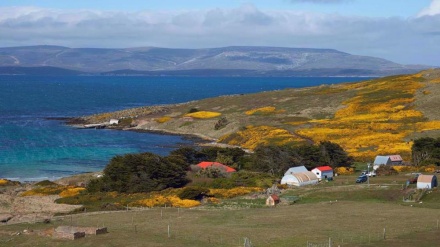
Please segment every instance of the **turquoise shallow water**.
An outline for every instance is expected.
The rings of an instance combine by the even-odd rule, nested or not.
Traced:
[[[147,105],[155,105],[177,103],[222,95],[247,93],[353,81],[357,81],[366,78],[226,78],[204,77],[120,77],[86,76],[75,77],[63,76],[0,76],[0,177],[23,181],[31,181],[56,178],[84,172],[102,170],[112,156],[137,152],[153,152],[164,156],[180,145],[191,145],[193,141],[177,136],[121,131],[86,129],[77,129],[66,126],[60,121],[47,119],[57,117],[74,117]]]

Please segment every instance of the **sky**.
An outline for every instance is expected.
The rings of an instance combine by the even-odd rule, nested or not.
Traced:
[[[217,0],[81,0],[6,0],[0,2],[0,47],[6,47],[36,45],[57,45],[71,47],[116,48],[143,47],[151,46],[173,48],[208,48],[230,46],[270,46],[304,48],[319,48],[334,49],[352,54],[384,58],[402,64],[418,64],[440,66],[440,0]]]

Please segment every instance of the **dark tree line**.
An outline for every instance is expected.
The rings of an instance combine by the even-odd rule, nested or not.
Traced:
[[[326,141],[319,144],[320,145],[280,146],[263,146],[257,147],[253,156],[253,169],[263,172],[267,172],[273,175],[282,175],[285,171],[291,167],[304,165],[309,170],[319,166],[323,166],[327,165],[333,167],[350,167],[353,163],[353,158],[348,155],[339,145],[331,142]]]
[[[318,166],[327,165],[334,167],[345,166],[350,166],[354,160],[338,145],[330,142],[322,142],[318,145],[284,146],[261,146],[255,149],[254,153],[247,153],[239,148],[202,147],[183,147],[175,150],[165,157],[150,153],[129,154],[112,158],[104,170],[103,177],[91,181],[88,186],[88,190],[92,192],[99,191],[115,191],[125,193],[159,191],[168,188],[177,188],[185,186],[189,181],[186,176],[190,166],[203,161],[216,161],[240,170],[266,173],[276,176],[280,176],[290,167],[303,165],[310,169]],[[245,180],[243,177],[238,180]]]
[[[412,149],[412,157],[414,165],[427,165],[434,164],[438,166],[440,165],[440,137],[438,138],[425,137],[415,140]]]

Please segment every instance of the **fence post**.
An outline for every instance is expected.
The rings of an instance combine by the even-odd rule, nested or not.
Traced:
[[[383,238],[385,241],[386,237],[386,228],[384,228],[383,233]]]
[[[439,228],[439,220],[437,218],[437,231]]]
[[[332,247],[332,244],[331,237],[329,237],[329,241],[328,246],[331,247]]]
[[[170,238],[170,225],[168,223],[168,238]]]

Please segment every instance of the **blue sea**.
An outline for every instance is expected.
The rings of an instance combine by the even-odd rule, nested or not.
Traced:
[[[75,117],[148,105],[158,105],[178,103],[223,95],[254,93],[264,91],[357,81],[369,78],[345,78],[341,77],[323,78],[266,77],[256,78],[230,77],[168,77],[66,76],[0,76],[0,177],[21,181],[37,181],[47,179],[51,180],[75,174],[102,170],[112,157],[129,153],[144,152],[151,152],[165,156],[172,150],[182,145],[193,145],[192,141],[179,136],[100,129],[78,129],[65,125],[61,120],[50,120],[50,118]]]

